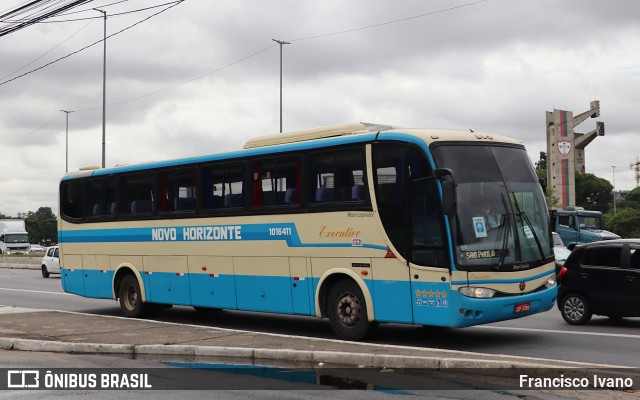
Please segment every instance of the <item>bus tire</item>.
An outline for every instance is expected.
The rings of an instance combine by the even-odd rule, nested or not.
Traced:
[[[368,319],[366,304],[362,291],[358,285],[352,280],[341,280],[334,285],[329,292],[327,303],[327,314],[332,328],[338,337],[345,340],[351,340],[356,341],[365,337],[369,332],[371,325]]]
[[[119,287],[119,299],[121,311],[124,317],[131,318],[138,318],[143,316],[145,307],[143,303],[139,284],[134,275],[127,275],[123,277]]]

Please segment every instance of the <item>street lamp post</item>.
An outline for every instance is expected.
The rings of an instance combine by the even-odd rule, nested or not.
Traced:
[[[106,42],[106,25],[107,15],[106,11],[94,8],[93,10],[97,11],[103,14],[103,22],[104,29],[103,40],[103,94],[102,117],[102,168],[105,168],[106,150],[105,152],[106,142]]]
[[[62,112],[66,113],[66,142],[65,140],[66,146],[65,144],[66,152],[65,150],[66,158],[66,164],[65,173],[68,173],[68,142],[69,142],[68,138],[69,118],[69,113],[71,113],[75,111],[65,110],[59,110]]]
[[[275,39],[272,39],[273,41],[278,43],[280,46],[280,133],[284,132],[283,131],[282,114],[282,49],[283,45],[290,44],[290,42],[287,42]]]
[[[615,170],[616,166],[614,164],[612,167],[611,165],[613,172],[613,203],[614,215],[617,215],[616,206],[616,202],[615,183]]]

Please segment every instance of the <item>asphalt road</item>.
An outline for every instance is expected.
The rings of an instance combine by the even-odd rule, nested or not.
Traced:
[[[566,324],[557,309],[521,319],[463,329],[433,328],[392,324],[384,324],[367,340],[371,342],[398,345],[552,359],[640,367],[640,319],[629,318],[618,320],[595,316],[589,325],[577,327]],[[58,276],[43,280],[39,271],[0,269],[0,305],[82,312],[104,315],[121,315],[116,301],[89,299],[63,293]],[[299,317],[232,311],[221,311],[209,314],[198,313],[189,307],[176,307],[165,311],[156,319],[164,321],[212,326],[226,328],[325,338],[335,338],[327,320],[321,320],[311,317]]]

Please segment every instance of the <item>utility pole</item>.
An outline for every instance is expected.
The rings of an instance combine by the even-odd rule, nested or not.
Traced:
[[[68,173],[68,142],[69,142],[68,138],[69,118],[69,113],[75,112],[74,111],[64,110],[59,110],[62,112],[66,113],[66,152],[65,150],[66,158],[66,164],[65,173]]]
[[[640,162],[637,156],[635,163],[631,163],[630,165],[631,169],[635,171],[635,173],[636,187],[640,186]]]
[[[283,121],[282,114],[283,116],[282,109],[282,75],[283,77],[282,70],[282,51],[283,45],[290,44],[290,42],[287,42],[275,39],[271,39],[276,42],[280,45],[280,133],[284,132],[283,131],[283,124],[282,119]]]
[[[106,42],[106,25],[107,15],[106,11],[94,8],[93,10],[97,11],[103,14],[103,24],[104,28],[103,41],[103,94],[102,117],[102,168],[105,168],[105,163],[106,153],[105,149],[106,145]]]
[[[611,166],[613,170],[613,203],[614,215],[616,215],[617,214],[616,209],[616,202],[615,183],[615,170],[616,166],[614,165],[612,166]]]

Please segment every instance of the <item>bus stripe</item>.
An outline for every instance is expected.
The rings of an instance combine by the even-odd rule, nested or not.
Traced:
[[[78,230],[63,230],[59,232],[59,243],[104,243],[151,242],[166,243],[170,242],[181,243],[187,242],[270,241],[285,241],[289,247],[343,248],[348,247],[360,247],[378,250],[387,251],[387,245],[367,244],[360,246],[354,246],[352,241],[341,243],[302,243],[294,223],[282,223],[280,224],[254,224],[232,225],[190,226],[164,227],[128,228],[106,229]],[[227,228],[233,227],[234,235],[226,236],[216,236],[212,233],[215,228]],[[188,232],[194,229],[199,229],[198,234],[205,230],[204,234],[195,236]],[[273,235],[274,228],[279,232],[290,232],[289,234]],[[171,233],[156,235],[156,231]]]

